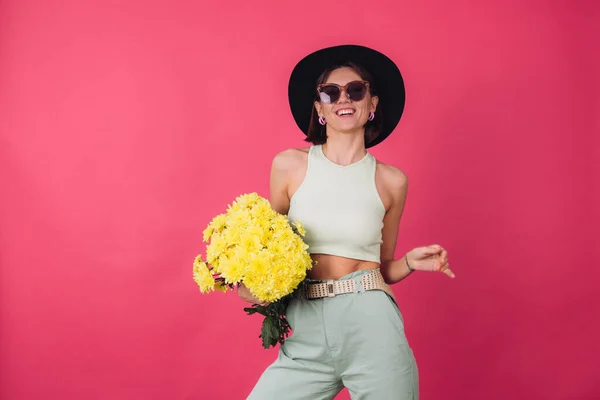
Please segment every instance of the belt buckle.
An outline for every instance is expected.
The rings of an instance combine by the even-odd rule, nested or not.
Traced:
[[[327,280],[326,283],[327,293],[327,297],[334,297],[336,296],[334,288],[334,280]]]

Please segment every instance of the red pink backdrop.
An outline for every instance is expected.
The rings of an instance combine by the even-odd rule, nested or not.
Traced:
[[[597,363],[600,338],[597,249],[599,213],[599,66],[597,49],[599,6],[591,1],[422,1],[270,2],[106,1],[5,0],[0,3],[0,394],[3,400],[56,399],[243,399],[276,353],[259,347],[259,317],[247,317],[236,294],[201,295],[191,278],[192,259],[205,248],[200,234],[210,219],[241,193],[255,191],[267,197],[271,157],[285,148],[305,145],[287,107],[287,80],[295,63],[307,53],[326,46],[352,42],[374,47],[396,60],[407,82],[407,107],[401,123],[389,140],[371,150],[375,156],[404,170],[411,180],[396,256],[414,247],[439,242],[449,250],[455,281],[440,274],[418,273],[394,286],[420,369],[422,400],[499,399],[588,400],[600,398]]]

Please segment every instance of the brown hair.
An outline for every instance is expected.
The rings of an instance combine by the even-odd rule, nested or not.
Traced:
[[[338,68],[347,67],[353,70],[364,80],[370,83],[369,89],[371,96],[377,96],[377,89],[370,73],[358,65],[352,62],[347,62],[329,67],[321,74],[316,83],[315,88],[315,94],[307,136],[305,140],[306,141],[316,145],[325,143],[327,139],[326,132],[326,126],[322,125],[318,122],[319,116],[314,105],[314,101],[320,101],[316,90],[316,86],[325,82],[331,73]],[[367,146],[375,140],[380,134],[383,121],[383,117],[381,107],[376,107],[378,108],[373,121],[367,121],[365,128],[365,145]]]

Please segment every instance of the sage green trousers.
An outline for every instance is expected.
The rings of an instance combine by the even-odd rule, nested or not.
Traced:
[[[316,299],[293,298],[287,308],[287,318],[293,331],[280,348],[277,358],[263,373],[247,399],[252,400],[323,400],[332,399],[346,386],[353,400],[418,400],[418,371],[413,352],[406,339],[402,315],[394,299],[382,290],[360,291],[354,293],[338,295],[330,298]],[[339,279],[355,279],[359,284],[361,276],[370,271],[358,271]]]

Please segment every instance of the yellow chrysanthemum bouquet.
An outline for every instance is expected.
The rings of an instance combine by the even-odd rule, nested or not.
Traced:
[[[227,291],[243,283],[254,296],[269,305],[256,305],[244,309],[248,315],[258,313],[264,316],[260,338],[264,348],[283,343],[291,329],[285,317],[286,307],[292,293],[306,277],[306,272],[314,265],[302,237],[306,234],[300,222],[290,223],[285,215],[278,213],[271,208],[269,201],[255,193],[240,195],[228,208],[226,213],[217,215],[203,232],[204,242],[210,242],[206,249],[206,263],[199,254],[193,264],[193,277],[203,294],[214,290]]]

